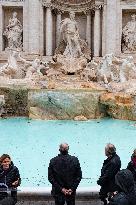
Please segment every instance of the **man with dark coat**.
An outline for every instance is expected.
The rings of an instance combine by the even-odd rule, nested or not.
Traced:
[[[100,192],[99,193],[101,201],[103,201],[105,205],[107,204],[107,198],[109,193],[109,196],[112,192],[117,191],[117,185],[115,183],[115,176],[120,169],[121,167],[121,162],[119,157],[116,153],[116,149],[114,145],[109,143],[108,143],[105,148],[105,154],[107,157],[106,161],[105,159],[101,170],[101,175],[98,180],[97,183],[97,184],[101,186]]]
[[[119,192],[112,198],[111,199],[108,205],[136,205],[136,194],[134,188],[134,180],[133,175],[131,171],[127,169],[123,169],[125,170],[122,170],[116,174],[115,178],[115,182],[119,188]]]
[[[59,155],[51,159],[49,164],[48,171],[48,179],[49,181],[52,185],[52,194],[55,200],[55,205],[64,205],[66,200],[67,205],[75,205],[75,198],[76,190],[80,182],[82,177],[82,173],[79,161],[77,157],[69,155],[68,153],[69,147],[67,143],[63,143],[65,144],[61,144],[59,149],[60,153]]]

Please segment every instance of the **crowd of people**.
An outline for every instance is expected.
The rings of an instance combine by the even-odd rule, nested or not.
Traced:
[[[135,189],[136,181],[136,148],[131,156],[131,160],[128,164],[126,169],[121,170],[121,161],[119,156],[117,155],[115,145],[108,143],[105,148],[105,154],[108,159],[104,160],[99,179],[97,180],[97,184],[101,186],[99,194],[100,198],[104,205],[136,205],[136,187]],[[69,145],[66,143],[64,143],[59,146],[59,155],[51,159],[49,164],[48,171],[48,179],[52,186],[52,190],[51,192],[53,196],[55,201],[55,205],[64,205],[65,203],[68,205],[75,205],[76,190],[82,178],[82,172],[80,164],[78,158],[69,154]],[[11,157],[7,154],[3,154],[0,158],[0,205],[15,205],[17,202],[17,188],[20,184],[21,180],[18,168],[12,163]]]

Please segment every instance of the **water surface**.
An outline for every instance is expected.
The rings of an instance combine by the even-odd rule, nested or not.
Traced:
[[[117,152],[120,156],[122,161],[122,168],[125,168],[130,159],[131,154],[133,150],[136,146],[136,128],[133,121],[124,121],[108,119],[95,120],[91,120],[86,122],[64,121],[51,121],[33,120],[29,120],[26,118],[11,118],[9,119],[0,119],[0,146],[1,144],[0,154],[6,153],[10,154],[13,160],[15,165],[19,168],[22,180],[21,186],[28,187],[34,187],[38,186],[43,187],[51,186],[47,179],[48,165],[50,159],[58,154],[58,147],[61,142],[65,142],[69,143],[70,147],[70,154],[78,157],[80,161],[83,173],[83,178],[80,187],[95,186],[97,178],[100,174],[100,170],[104,159],[105,159],[104,152],[104,147],[106,143],[110,142],[114,144],[117,148]]]

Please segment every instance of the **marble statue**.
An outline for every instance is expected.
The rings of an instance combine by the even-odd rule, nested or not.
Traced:
[[[132,52],[136,51],[136,14],[132,14],[131,17],[131,21],[129,21],[125,27],[124,27],[122,32],[123,40],[122,48],[123,52]]]
[[[70,17],[65,19],[61,21],[60,30],[60,34],[58,46],[55,52],[55,54],[60,54],[64,56],[64,57],[71,58],[71,57],[75,58],[79,58],[83,56],[84,56],[89,59],[90,59],[90,56],[91,52],[87,44],[84,40],[80,38],[79,32],[78,25],[75,19],[75,14],[72,10],[69,14]]]
[[[25,78],[30,79],[39,78],[43,76],[42,72],[39,70],[43,69],[43,66],[41,60],[38,58],[37,58],[32,61],[29,61],[25,60],[19,53],[19,59],[22,60],[20,61],[24,63],[24,67],[26,68],[26,73]]]
[[[114,57],[114,55],[112,54],[106,54],[102,59],[102,60],[99,66],[97,73],[98,82],[101,81],[102,81],[106,84],[107,84],[111,81],[113,80],[113,74],[111,68],[113,64],[112,65],[112,61]]]
[[[136,67],[134,63],[134,60],[132,56],[128,56],[127,58],[122,60],[122,64],[120,70],[119,77],[120,75],[120,82],[123,83],[133,78],[134,77],[136,77]],[[134,72],[133,73],[133,74],[130,73]]]
[[[9,19],[9,24],[7,25],[5,30],[3,34],[7,39],[8,43],[8,48],[14,49],[17,48],[21,50],[22,50],[22,33],[23,29],[21,23],[18,19],[17,16],[17,12],[13,12],[13,17]]]
[[[60,26],[60,34],[58,46],[55,51],[55,55],[54,58],[56,63],[56,67],[60,66],[60,71],[65,74],[76,74],[80,72],[86,67],[87,63],[87,59],[90,60],[91,60],[91,51],[87,44],[84,40],[80,38],[79,33],[78,27],[77,23],[75,19],[75,14],[72,10],[69,14],[71,16],[68,18],[63,19]]]
[[[19,69],[17,62],[18,55],[18,51],[11,49],[9,51],[8,62],[4,65],[1,67],[0,68],[0,76],[2,76],[10,79],[15,77]]]
[[[80,74],[81,80],[84,80],[88,82],[91,81],[97,81],[97,76],[96,75],[97,71],[98,63],[96,63],[93,59],[91,62],[87,63],[86,67]]]
[[[83,55],[82,50],[81,52],[80,40],[78,26],[76,21],[75,20],[75,13],[71,11],[69,15],[70,15],[70,18],[66,18],[61,22],[60,33],[66,45],[65,51],[64,51],[63,55],[66,56],[79,57]]]
[[[29,61],[25,60],[19,53],[19,57],[20,61],[24,63],[24,66],[26,71],[25,78],[28,79],[35,79],[39,78],[39,80],[42,76],[47,75],[47,70],[49,70],[49,67],[47,62],[43,62],[38,58],[37,58],[32,61]]]

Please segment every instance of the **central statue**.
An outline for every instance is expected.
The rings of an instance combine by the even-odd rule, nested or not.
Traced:
[[[67,18],[62,21],[61,24],[60,35],[61,33],[62,38],[66,44],[66,47],[64,52],[63,55],[66,56],[79,57],[83,55],[82,50],[81,52],[80,40],[78,26],[76,21],[75,20],[75,14],[72,10],[70,13],[70,18]]]
[[[62,54],[63,56],[69,58],[67,57],[79,58],[84,56],[87,58],[91,57],[90,56],[90,50],[87,45],[87,44],[84,40],[80,38],[79,32],[78,25],[75,19],[75,12],[73,11],[72,10],[69,14],[69,18],[65,18],[65,19],[61,21],[60,30],[60,34],[58,46],[56,50],[56,54]]]

